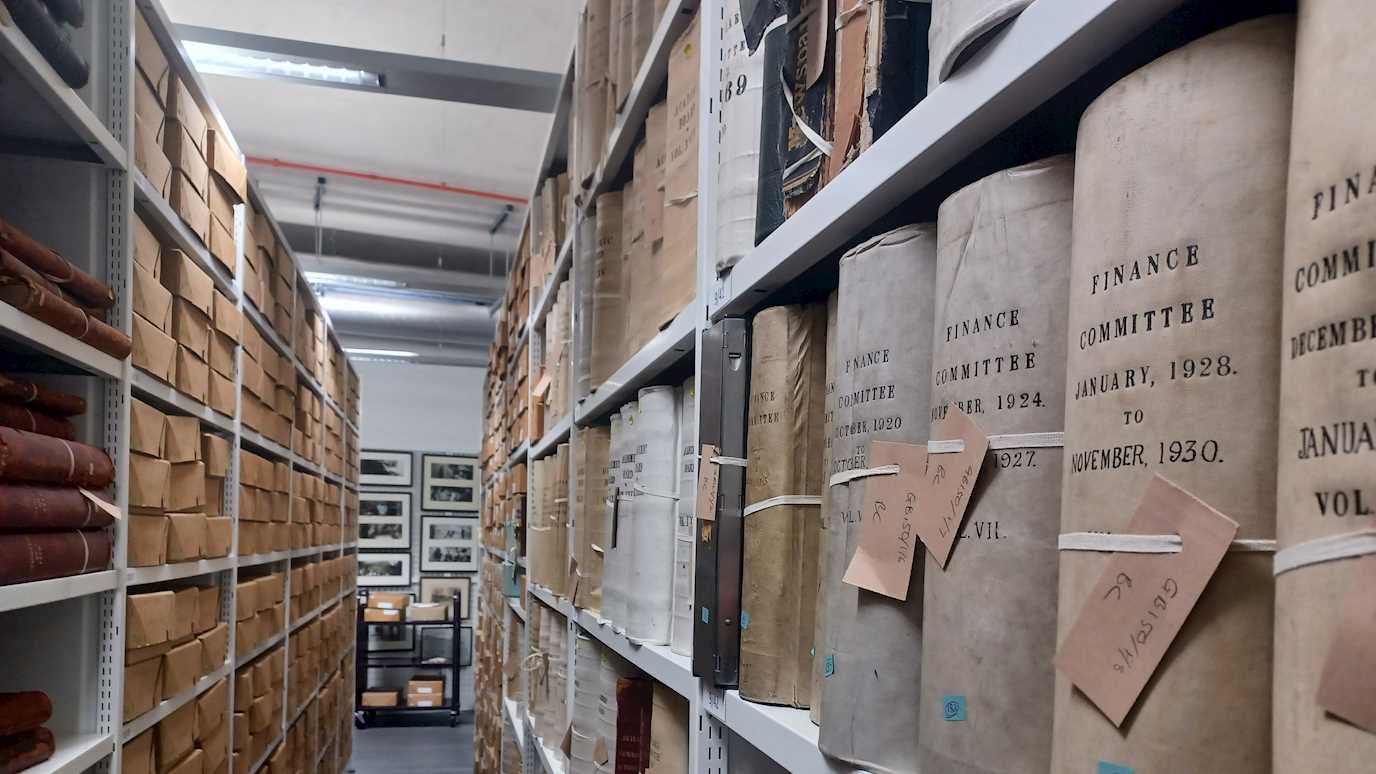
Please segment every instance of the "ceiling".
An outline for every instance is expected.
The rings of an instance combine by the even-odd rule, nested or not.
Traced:
[[[482,362],[493,325],[487,308],[449,309],[497,299],[548,136],[559,81],[569,62],[581,3],[576,0],[410,0],[402,4],[366,0],[236,0],[231,14],[222,0],[164,0],[183,39],[267,53],[274,58],[331,63],[382,74],[382,88],[340,86],[297,80],[201,74],[249,162],[251,174],[306,270],[332,275],[315,283],[347,348],[351,338],[398,341],[396,349],[416,352],[419,360],[434,362]],[[315,200],[320,190],[321,251],[317,256]],[[405,318],[396,312],[413,292]]]

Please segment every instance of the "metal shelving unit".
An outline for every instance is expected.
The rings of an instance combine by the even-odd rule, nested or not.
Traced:
[[[133,217],[139,216],[167,247],[183,251],[274,345],[291,356],[289,346],[246,301],[238,280],[215,259],[135,165],[132,146],[134,119],[134,14],[141,11],[177,77],[186,82],[194,100],[222,131],[228,128],[181,45],[160,0],[119,0],[86,4],[87,24],[73,35],[73,44],[90,66],[89,84],[78,91],[67,87],[0,7],[0,123],[0,168],[27,183],[0,193],[0,214],[72,260],[80,268],[106,281],[117,297],[107,321],[128,334],[132,321]],[[129,593],[197,578],[213,578],[221,588],[219,620],[230,622],[228,653],[235,653],[235,590],[240,568],[289,564],[289,557],[321,557],[326,553],[353,551],[357,545],[339,530],[325,546],[246,557],[238,555],[238,528],[227,557],[149,567],[128,567],[124,523],[116,522],[110,570],[0,587],[0,661],[0,690],[44,689],[53,699],[54,715],[48,725],[58,739],[54,756],[29,770],[42,774],[121,773],[120,745],[150,728],[233,673],[234,667],[286,640],[285,630],[242,658],[233,659],[143,715],[124,723],[125,602]],[[6,305],[0,303],[0,346],[15,357],[14,370],[77,375],[90,410],[78,424],[82,441],[104,448],[116,465],[113,502],[123,513],[128,511],[129,405],[132,396],[168,413],[198,418],[202,429],[229,437],[232,449],[223,513],[237,519],[239,448],[293,461],[293,451],[241,425],[237,417],[217,413],[161,382]],[[320,609],[298,619],[291,614],[289,572],[283,615],[296,626],[319,615]],[[235,220],[236,255],[244,251],[244,208],[238,207]],[[355,434],[358,426],[315,384],[315,388]],[[227,708],[233,705],[233,680],[228,680]],[[353,712],[345,699],[340,721]],[[230,133],[224,132],[232,149],[240,150]],[[326,605],[337,603],[352,591],[346,590]],[[335,485],[343,483],[339,476],[324,474]]]

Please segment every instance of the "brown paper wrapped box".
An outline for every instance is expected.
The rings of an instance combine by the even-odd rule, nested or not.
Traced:
[[[818,580],[820,505],[788,504],[765,508],[746,515],[743,541],[739,689],[743,698],[764,703],[808,707],[811,699],[811,673]],[[770,307],[754,318],[751,348],[750,392],[745,499],[746,507],[777,497],[821,496],[824,486],[822,462],[827,320],[825,303]]]
[[[1284,196],[1291,103],[1293,18],[1267,17],[1224,29],[1167,54],[1113,85],[1088,108],[1079,127],[1076,158],[1061,532],[1124,530],[1152,476],[1159,474],[1240,524],[1237,539],[1271,539],[1274,535],[1277,401]],[[1102,760],[1141,771],[1269,771],[1271,757],[1272,557],[1264,553],[1229,553],[1120,730],[1062,674],[1057,673],[1052,771],[1088,770]],[[1057,639],[1065,638],[1112,554],[1061,551]],[[1128,449],[1138,464],[1115,466],[1110,449]],[[1189,131],[1189,141],[1160,127],[1164,115]],[[1168,328],[1163,311],[1149,327],[1144,310],[1174,310]],[[1225,177],[1233,182],[1225,193],[1216,184]]]
[[[1060,528],[1061,448],[989,451],[966,514],[963,532],[944,570],[931,560],[925,564],[922,684],[919,718],[920,770],[927,771],[1021,772],[1050,770],[1056,626],[1057,540]],[[932,413],[935,422],[953,403],[987,434],[1060,432],[1064,427],[1066,337],[1074,167],[1071,157],[1062,156],[995,173],[953,194],[940,206]],[[939,708],[950,694],[964,696],[970,722],[947,722]],[[1009,365],[1017,357],[1019,368],[982,371],[972,365],[991,359]]]
[[[826,488],[822,513],[820,608],[826,608],[823,635],[817,640],[814,667],[822,676],[819,745],[824,753],[870,771],[909,771],[916,770],[922,640],[922,577],[912,577],[906,601],[900,601],[841,582],[859,539],[859,525],[847,515],[858,513],[864,498],[864,478]],[[930,374],[936,267],[936,228],[931,224],[906,226],[874,238],[849,251],[841,260],[837,307],[837,360],[830,475],[868,467],[867,456],[872,439],[924,444],[929,436]],[[865,395],[893,395],[862,401]],[[920,551],[913,562],[926,561]]]
[[[1376,30],[1376,7],[1354,0],[1301,3],[1298,21],[1293,122],[1290,142],[1284,274],[1277,516],[1278,549],[1374,526],[1371,517],[1376,508],[1376,457],[1370,445],[1352,444],[1336,452],[1309,440],[1347,428],[1371,432],[1373,384],[1370,326],[1366,342],[1314,349],[1315,332],[1333,324],[1351,327],[1376,311],[1376,272],[1371,271],[1370,226],[1376,206],[1370,191],[1372,164],[1376,157],[1365,115],[1373,93],[1370,50],[1365,44]],[[1278,774],[1354,774],[1368,770],[1376,758],[1376,736],[1325,712],[1317,702],[1321,676],[1341,617],[1345,597],[1354,591],[1357,561],[1322,562],[1276,576],[1274,711],[1274,771]],[[1343,268],[1335,277],[1324,271],[1340,258]],[[1362,271],[1349,271],[1354,258]],[[1310,347],[1299,354],[1300,342]]]

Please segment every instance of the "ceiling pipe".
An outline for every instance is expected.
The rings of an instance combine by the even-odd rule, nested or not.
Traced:
[[[335,175],[394,185],[398,185],[469,196],[507,203],[521,205],[527,204],[527,199],[498,193],[453,186],[446,184],[377,174],[326,166],[252,156],[245,156],[248,162],[255,165],[308,172],[316,174]]]

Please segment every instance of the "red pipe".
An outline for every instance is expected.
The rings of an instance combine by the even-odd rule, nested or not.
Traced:
[[[391,184],[415,187],[424,189],[477,197],[507,203],[522,205],[527,204],[527,199],[502,194],[459,187],[444,184],[375,174],[325,166],[251,156],[245,156],[249,163],[277,168],[305,171],[319,174],[334,175]]]

